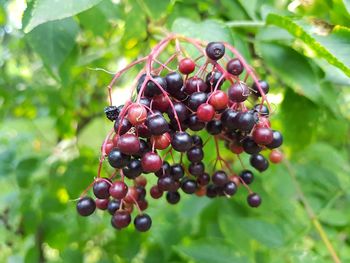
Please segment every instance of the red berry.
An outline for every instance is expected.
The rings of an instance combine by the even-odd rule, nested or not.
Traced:
[[[271,162],[276,164],[279,163],[283,160],[283,153],[280,151],[276,149],[275,149],[271,151],[269,155],[269,159]]]
[[[105,154],[107,154],[107,156],[114,147],[114,145],[113,141],[108,141],[105,146]],[[102,151],[103,149],[103,145],[102,143],[101,150]]]
[[[134,203],[138,198],[138,193],[136,187],[130,187],[129,186],[128,191],[125,197],[124,196],[124,201],[128,203]]]
[[[244,150],[242,146],[239,146],[232,142],[231,142],[229,146],[230,149],[233,153],[238,154],[242,153]]]
[[[140,148],[140,142],[137,136],[136,136],[132,134],[125,134],[119,137],[118,144],[117,144],[119,149],[122,153],[130,155],[138,153]]]
[[[195,69],[195,65],[194,61],[188,58],[183,58],[179,63],[179,71],[182,73],[187,75],[192,73]]]
[[[213,93],[210,97],[209,101],[209,105],[210,103],[215,109],[216,110],[221,110],[226,108],[228,104],[229,101],[228,96],[224,91],[218,90],[214,92]]]
[[[261,117],[260,116],[259,121],[256,125],[256,129],[257,128],[265,127],[270,128],[271,126],[269,119],[266,117]]]
[[[273,132],[271,129],[264,127],[261,127],[254,129],[253,134],[253,138],[256,143],[262,145],[266,145],[272,142],[273,138]]]
[[[128,191],[128,187],[125,183],[120,181],[116,181],[110,186],[109,191],[110,195],[115,198],[121,200],[119,199],[123,199],[126,195]]]
[[[131,124],[135,125],[143,123],[146,119],[147,115],[147,111],[145,107],[140,104],[133,103],[130,107],[129,106],[127,118]]]
[[[163,191],[159,189],[157,185],[153,185],[155,186],[152,186],[150,190],[150,194],[153,199],[158,199],[163,195]]]
[[[208,122],[212,120],[215,114],[215,110],[213,106],[209,104],[203,104],[199,106],[197,110],[197,116],[199,120],[204,122]]]
[[[171,142],[171,138],[168,132],[158,136],[153,136],[151,137],[151,141],[152,145],[154,142],[154,147],[157,149],[162,150],[166,149],[170,144]]]
[[[142,157],[141,162],[142,167],[145,172],[155,172],[159,170],[162,166],[162,160],[159,155],[153,152],[148,152]]]
[[[152,104],[152,109],[161,111],[162,112],[166,112],[168,109],[170,105],[169,99],[166,95],[162,94],[154,96]]]
[[[97,199],[95,200],[96,206],[97,208],[101,210],[106,210],[108,207],[109,199]]]

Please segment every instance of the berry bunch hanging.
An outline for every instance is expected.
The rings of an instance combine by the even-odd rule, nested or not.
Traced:
[[[154,199],[160,199],[164,194],[168,203],[175,204],[179,202],[182,194],[201,196],[212,198],[221,196],[232,197],[240,187],[246,188],[248,206],[257,207],[262,203],[261,197],[248,186],[254,182],[253,169],[248,169],[243,166],[240,155],[245,153],[250,155],[250,165],[260,173],[269,168],[269,161],[261,152],[265,150],[269,151],[269,158],[272,163],[279,163],[284,155],[277,149],[282,143],[282,136],[280,132],[272,129],[269,119],[271,108],[266,96],[270,88],[266,81],[258,79],[254,71],[234,47],[227,43],[219,42],[206,43],[182,36],[170,35],[155,46],[149,55],[132,63],[117,73],[108,87],[110,105],[105,108],[106,117],[115,124],[103,143],[97,177],[81,196],[77,204],[77,212],[83,216],[90,216],[96,208],[110,212],[112,226],[119,230],[131,224],[133,208],[137,210],[133,222],[137,230],[142,232],[149,230],[152,224],[151,217],[144,212],[148,206],[146,199],[146,184],[150,177],[157,176],[157,183],[148,187],[150,196]],[[117,106],[112,103],[112,87],[120,76],[134,66],[142,63],[146,64],[135,79],[130,98],[124,105]],[[205,148],[209,140],[214,140],[216,156],[212,162],[204,162]],[[114,170],[112,176],[101,177],[101,169],[105,158]],[[182,47],[184,42],[193,46],[199,53],[199,57],[191,58]],[[159,56],[165,53],[174,42],[175,52],[164,62],[160,62]],[[224,158],[219,151],[224,145],[231,153],[229,158]],[[234,171],[232,164],[235,159],[241,161],[241,171]],[[86,193],[92,187],[95,198],[88,197]]]

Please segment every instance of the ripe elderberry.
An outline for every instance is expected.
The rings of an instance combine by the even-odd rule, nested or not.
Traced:
[[[83,216],[90,216],[97,208],[110,214],[112,226],[118,230],[126,227],[133,221],[136,230],[142,232],[148,231],[152,225],[152,218],[144,212],[148,207],[148,198],[157,199],[164,197],[169,204],[177,204],[181,198],[180,193],[200,197],[221,198],[234,196],[237,191],[248,190],[247,202],[250,207],[258,207],[261,203],[261,197],[250,189],[254,184],[254,176],[248,167],[235,172],[234,160],[238,154],[250,154],[250,166],[261,172],[269,168],[269,162],[280,163],[284,156],[278,148],[282,145],[283,137],[279,131],[274,130],[270,122],[271,108],[266,95],[270,88],[267,82],[259,79],[236,49],[227,43],[217,42],[206,43],[189,38],[172,34],[153,48],[150,54],[119,71],[108,87],[113,88],[115,82],[121,74],[126,74],[129,69],[138,64],[145,63],[138,75],[130,97],[124,104],[119,106],[113,105],[112,97],[109,97],[110,104],[104,110],[106,117],[115,123],[102,144],[97,177],[91,186],[95,199],[84,195],[90,189],[86,189],[76,205],[77,212]],[[167,52],[173,50],[167,47],[175,42],[185,42],[200,50],[197,57],[187,57],[176,60],[187,55],[175,47],[176,52],[163,62],[161,60]],[[102,177],[103,163],[106,158],[110,166],[109,177]],[[156,183],[148,187],[147,182],[152,176],[156,178]]]

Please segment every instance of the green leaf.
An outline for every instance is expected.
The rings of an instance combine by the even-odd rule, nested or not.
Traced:
[[[70,17],[90,8],[97,4],[103,0],[73,0],[75,1],[67,0],[36,0],[32,12],[31,17],[27,25],[24,30],[25,34],[29,32],[39,25],[47,22],[61,19]]]
[[[325,210],[324,210],[320,213],[319,218],[321,221],[327,224],[335,226],[344,226],[348,225],[349,221],[349,217],[348,213],[343,210],[341,211],[334,209],[327,209]]]
[[[258,46],[259,52],[263,58],[278,76],[298,93],[307,97],[314,102],[318,102],[320,98],[320,89],[317,77],[312,68],[309,62],[305,56],[303,56],[291,48],[282,45],[271,43],[260,43]]]
[[[208,263],[229,263],[236,262],[234,263],[244,262],[248,262],[244,258],[240,256],[234,246],[226,242],[222,239],[201,239],[203,240],[198,240],[191,242],[188,244],[178,245],[173,248],[185,258],[192,260],[195,262]]]
[[[26,159],[25,159],[20,162],[19,163],[16,168],[16,177],[18,185],[23,188],[27,186],[31,175],[36,169],[38,167],[39,161],[37,158],[31,157]]]
[[[267,24],[274,25],[283,28],[296,37],[300,39],[320,57],[324,58],[331,64],[339,68],[346,74],[350,77],[350,58],[346,54],[350,45],[350,30],[347,28],[336,26],[331,33],[327,36],[321,36],[314,34],[315,28],[306,23],[302,20],[294,20],[288,17],[283,16],[276,14],[269,14],[267,17]]]
[[[27,35],[27,39],[29,43],[32,47],[39,55],[43,61],[46,66],[56,73],[59,67],[64,61],[70,52],[73,48],[75,44],[75,37],[77,36],[79,28],[76,22],[72,18],[68,18],[63,20],[50,22],[44,24],[38,27]]]
[[[192,38],[195,38],[207,41],[222,41],[231,42],[232,40],[229,30],[222,24],[216,21],[210,20],[206,20],[202,22],[197,23],[185,18],[179,18],[174,21],[172,27],[172,31]]]

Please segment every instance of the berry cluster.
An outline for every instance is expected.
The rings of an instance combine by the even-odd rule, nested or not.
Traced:
[[[212,198],[222,196],[230,197],[234,195],[241,185],[248,190],[247,202],[252,207],[258,207],[261,203],[261,197],[252,191],[249,186],[254,180],[253,171],[245,169],[239,155],[244,152],[250,155],[250,165],[261,173],[268,168],[269,162],[260,151],[270,150],[269,160],[274,163],[279,163],[283,157],[281,152],[277,149],[282,143],[282,136],[280,132],[272,129],[269,119],[271,107],[266,97],[270,87],[266,81],[258,80],[254,72],[247,64],[244,59],[233,47],[226,43],[212,42],[208,44],[189,38],[171,35],[159,43],[149,55],[136,61],[117,73],[109,86],[110,106],[105,108],[106,117],[114,122],[114,126],[102,145],[102,152],[97,177],[91,185],[96,199],[86,196],[87,189],[82,195],[77,204],[77,210],[80,215],[87,216],[93,213],[96,208],[108,211],[112,216],[111,225],[119,230],[126,227],[131,223],[131,216],[134,206],[139,211],[134,220],[135,228],[139,231],[147,231],[152,223],[150,216],[143,212],[148,206],[146,199],[146,185],[151,175],[157,176],[157,183],[149,188],[149,194],[154,199],[160,199],[164,194],[169,204],[177,204],[180,200],[180,192]],[[120,75],[135,65],[143,62],[147,63],[137,76],[130,100],[120,106],[113,106],[111,96],[112,85]],[[204,162],[205,145],[212,139],[215,143],[216,154],[214,162]],[[201,54],[197,59],[190,59],[181,46],[180,40],[194,45]],[[158,57],[173,40],[177,51],[164,63],[159,62]],[[101,167],[106,156],[114,172],[109,178],[100,177]],[[242,171],[234,172],[232,166],[234,156],[242,163]],[[220,140],[232,154],[225,159],[220,152]],[[170,66],[174,63],[177,58],[177,70],[171,70]],[[202,65],[197,64],[203,59]]]

